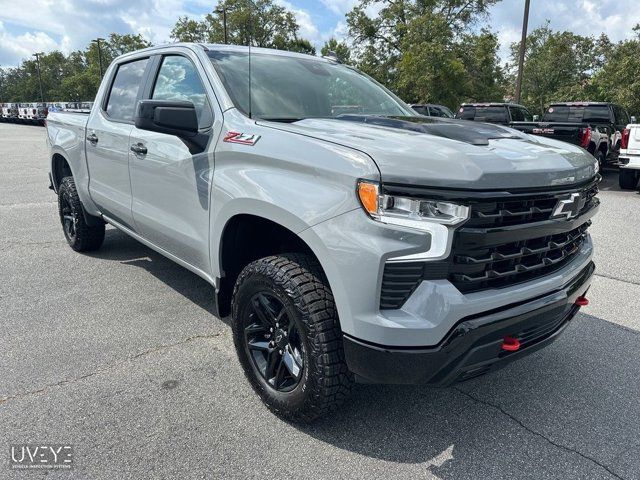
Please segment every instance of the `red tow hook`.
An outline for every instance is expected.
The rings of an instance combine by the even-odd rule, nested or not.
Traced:
[[[520,343],[518,339],[514,337],[510,336],[505,336],[502,343],[501,348],[506,351],[515,351],[519,350],[520,346]]]
[[[585,306],[589,305],[589,300],[584,296],[580,296],[582,297],[578,297],[575,302],[575,305],[581,306]]]

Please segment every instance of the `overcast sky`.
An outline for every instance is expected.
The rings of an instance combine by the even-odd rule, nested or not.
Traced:
[[[0,66],[15,66],[34,52],[59,49],[66,53],[73,50],[85,48],[91,39],[111,33],[140,33],[156,44],[169,41],[169,33],[177,18],[182,15],[200,18],[210,11],[215,0],[0,0]],[[530,30],[550,19],[553,29],[572,31],[584,35],[599,35],[602,31],[615,41],[633,36],[632,27],[640,21],[640,0],[531,0]],[[319,47],[331,36],[342,37],[346,34],[344,16],[358,0],[275,0],[295,12],[303,36]],[[519,39],[524,0],[503,0],[492,8],[487,23],[492,30],[498,32],[502,46],[501,55],[505,60],[509,43]]]

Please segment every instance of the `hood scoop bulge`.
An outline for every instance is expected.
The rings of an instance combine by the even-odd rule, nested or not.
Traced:
[[[369,115],[360,115],[346,114],[336,117],[337,120],[354,122],[427,134],[464,142],[476,146],[488,146],[491,139],[517,138],[523,138],[523,134],[497,125],[453,119],[447,119],[435,117],[389,117]]]

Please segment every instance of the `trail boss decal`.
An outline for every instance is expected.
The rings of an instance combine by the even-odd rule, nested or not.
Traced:
[[[229,143],[236,143],[240,144],[253,146],[260,139],[260,135],[251,134],[247,134],[238,132],[229,131],[224,137],[223,141]]]

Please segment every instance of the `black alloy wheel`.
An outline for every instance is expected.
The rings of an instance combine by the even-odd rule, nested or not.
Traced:
[[[302,377],[304,366],[304,345],[292,314],[280,300],[267,291],[257,293],[251,298],[247,325],[244,329],[246,349],[255,369],[259,373],[269,386],[279,392],[289,392],[295,389]]]
[[[76,238],[76,234],[77,212],[74,211],[73,205],[68,192],[63,192],[60,196],[60,218],[62,223],[65,236],[70,244],[75,243]]]

